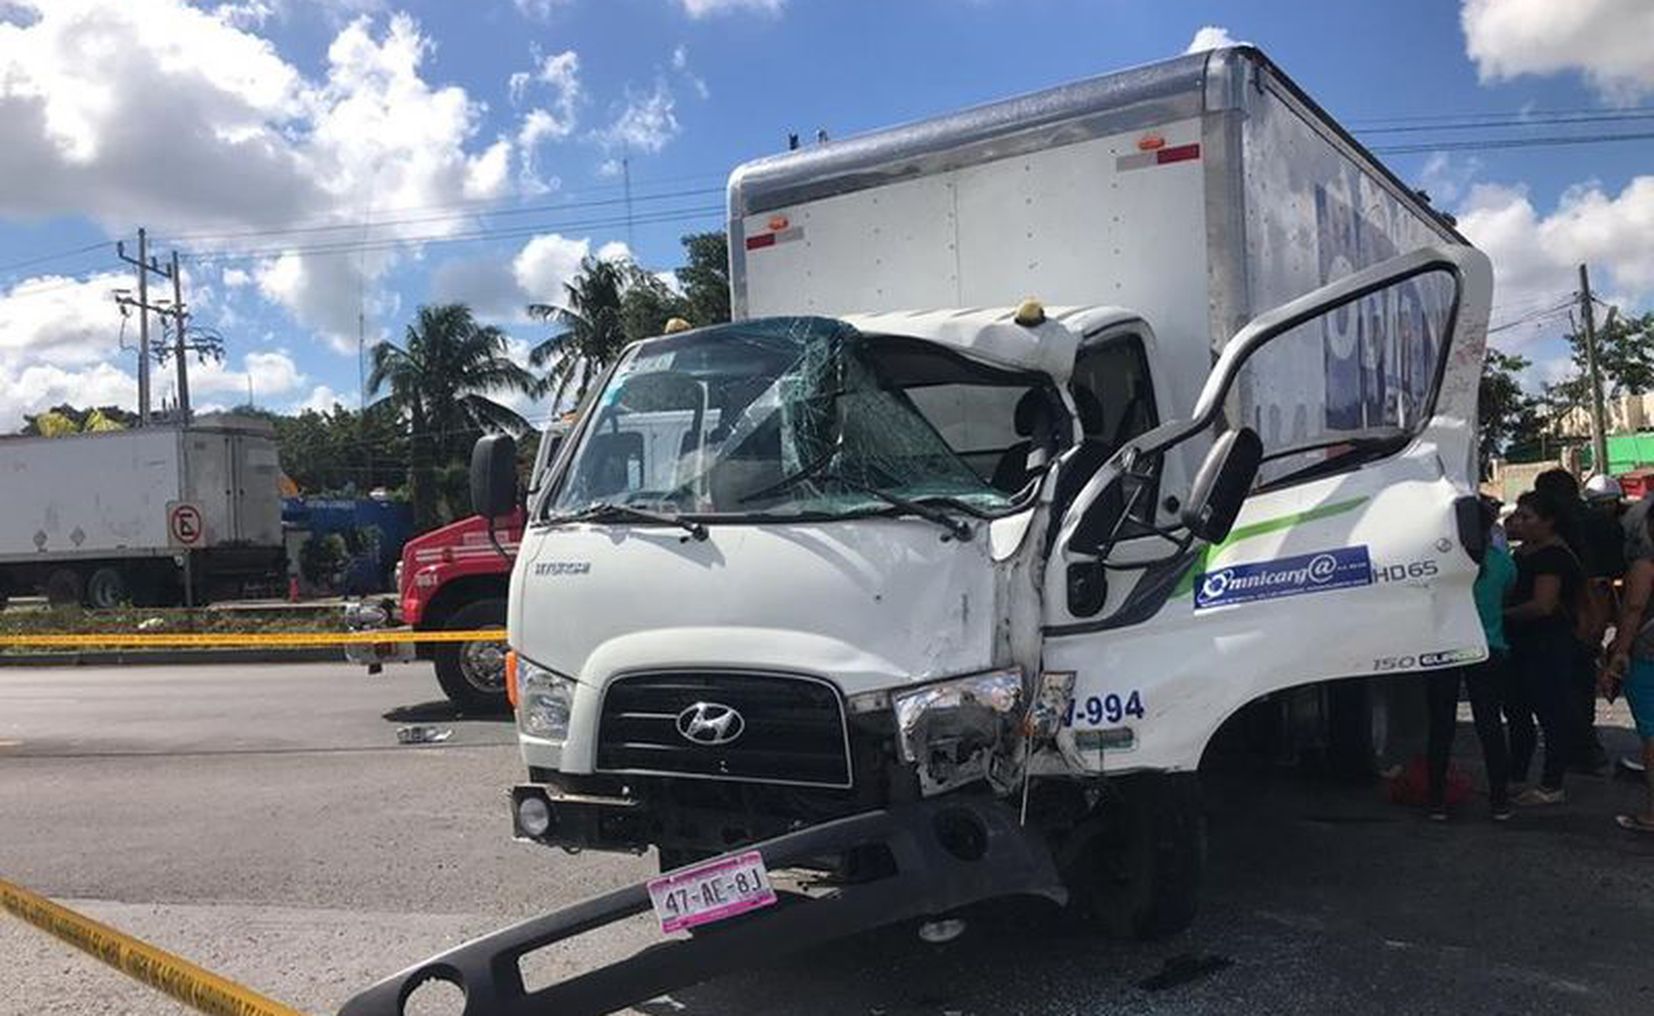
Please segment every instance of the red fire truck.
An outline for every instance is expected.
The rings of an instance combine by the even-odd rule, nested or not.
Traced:
[[[352,630],[386,629],[387,642],[348,646],[347,658],[377,673],[384,664],[426,659],[434,662],[437,680],[446,696],[464,712],[493,712],[507,709],[503,640],[432,643],[394,642],[396,633],[505,628],[508,581],[524,523],[521,511],[496,521],[497,550],[489,538],[487,519],[471,516],[408,541],[396,570],[396,599],[354,604],[347,609],[346,622]]]

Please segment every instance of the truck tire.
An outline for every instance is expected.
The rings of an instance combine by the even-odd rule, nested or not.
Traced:
[[[1092,819],[1075,831],[1074,837],[1061,852],[1075,914],[1092,929],[1110,938],[1148,940],[1163,938],[1185,929],[1195,918],[1205,859],[1205,823],[1196,774],[1145,774],[1119,779],[1116,794],[1104,800]]]
[[[122,572],[114,567],[105,566],[95,569],[86,581],[85,590],[85,605],[92,609],[105,610],[116,609],[126,604],[129,599],[129,591],[126,579]]]
[[[81,575],[71,568],[60,568],[49,574],[44,587],[45,595],[50,606],[57,608],[82,605],[84,585]]]
[[[447,698],[463,713],[500,713],[510,710],[504,683],[504,642],[437,643],[433,655],[437,680]],[[491,598],[467,604],[450,615],[442,627],[448,630],[505,628],[507,601],[502,598]]]

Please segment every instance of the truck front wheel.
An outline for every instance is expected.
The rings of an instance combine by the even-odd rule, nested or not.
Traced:
[[[1120,778],[1090,819],[1073,832],[1061,854],[1072,906],[1085,923],[1111,938],[1151,940],[1169,936],[1187,927],[1195,916],[1205,856],[1205,824],[1196,774],[1144,774]]]
[[[433,654],[437,679],[446,696],[464,713],[500,713],[509,708],[505,687],[504,653],[507,649],[502,639],[436,644]],[[492,598],[467,604],[450,615],[443,627],[448,630],[503,629],[506,623],[506,599]]]

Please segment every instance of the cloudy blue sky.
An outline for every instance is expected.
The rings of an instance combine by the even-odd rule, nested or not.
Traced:
[[[526,343],[538,333],[520,314],[525,301],[552,298],[584,254],[631,255],[662,271],[677,265],[681,233],[720,226],[723,178],[737,162],[781,149],[788,132],[841,136],[1236,39],[1258,44],[1397,169],[1430,192],[1495,259],[1500,283],[1494,322],[1523,321],[1495,339],[1536,359],[1533,381],[1557,374],[1565,316],[1548,311],[1574,290],[1573,265],[1588,260],[1603,297],[1635,310],[1654,301],[1654,140],[1535,146],[1531,140],[1654,132],[1654,4],[1644,0],[1421,0],[1215,3],[1124,0],[191,0],[0,0],[0,430],[55,402],[135,404],[133,322],[124,325],[110,293],[132,282],[111,244],[146,225],[160,252],[182,250],[195,319],[227,337],[226,363],[196,370],[196,404],[257,403],[282,410],[358,400],[357,337],[397,336],[420,302],[465,299]],[[619,170],[624,160],[633,179],[634,221],[626,225]]]

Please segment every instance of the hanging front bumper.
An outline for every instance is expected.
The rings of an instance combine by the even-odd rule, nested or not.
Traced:
[[[779,904],[697,929],[690,937],[665,940],[630,957],[530,993],[525,989],[518,960],[535,950],[647,911],[652,905],[644,882],[500,930],[428,959],[368,988],[345,1004],[339,1016],[400,1016],[407,995],[428,979],[442,979],[458,985],[466,995],[463,1016],[584,1016],[607,1013],[722,974],[767,962],[785,954],[900,921],[936,915],[993,898],[1038,895],[1059,904],[1067,902],[1050,852],[1042,836],[1020,825],[1015,812],[1005,804],[985,798],[952,797],[860,814],[789,833],[736,851],[758,850],[771,871],[853,853],[872,860],[873,876],[834,887],[821,896],[784,892]]]

